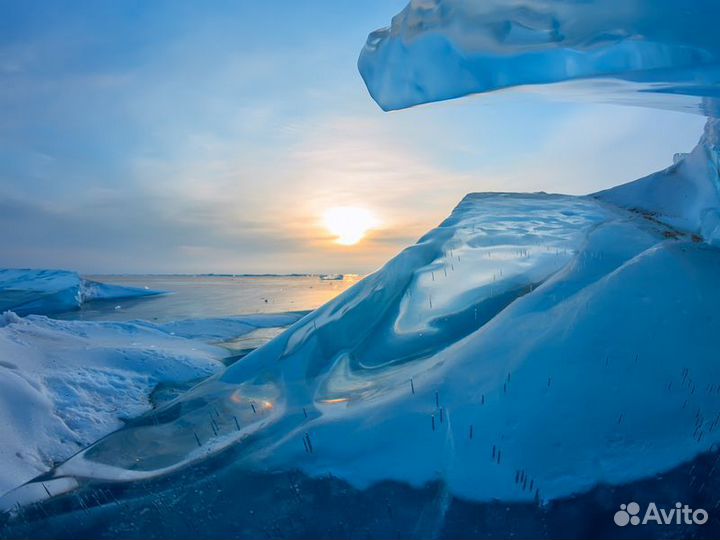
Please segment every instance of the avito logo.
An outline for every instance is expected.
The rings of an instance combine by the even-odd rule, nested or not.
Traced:
[[[661,525],[681,524],[692,525],[703,525],[708,521],[709,517],[707,511],[701,508],[697,509],[693,509],[679,502],[675,503],[675,507],[668,510],[664,508],[660,508],[653,502],[649,503],[644,513],[642,518],[640,517],[641,509],[640,505],[634,501],[629,503],[620,505],[620,509],[614,514],[614,521],[616,525],[623,527],[629,524],[634,526],[642,524],[653,523]]]

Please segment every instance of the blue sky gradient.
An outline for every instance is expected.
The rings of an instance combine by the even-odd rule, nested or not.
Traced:
[[[275,2],[80,1],[4,2],[0,8],[0,229],[0,267],[62,267],[89,273],[138,272],[369,272],[444,218],[466,192],[492,190],[586,193],[630,180],[669,165],[674,152],[690,150],[700,135],[704,118],[666,111],[551,100],[543,93],[512,91],[384,114],[371,100],[356,70],[357,56],[369,31],[385,25],[406,3],[394,0]],[[343,205],[365,206],[377,214],[383,225],[356,247],[338,247],[318,223],[325,208]]]

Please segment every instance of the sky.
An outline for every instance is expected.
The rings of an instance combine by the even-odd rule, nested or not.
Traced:
[[[229,2],[112,0],[62,1],[4,1],[0,7],[0,267],[66,268],[85,273],[201,273],[371,272],[444,219],[466,193],[481,191],[540,191],[585,194],[632,180],[669,165],[675,152],[689,151],[700,137],[704,118],[682,113],[556,99],[543,92],[507,91],[384,114],[370,98],[355,66],[368,32],[386,25],[406,0]],[[375,228],[355,246],[338,245],[322,223],[326,210],[345,206],[365,208],[376,217]]]

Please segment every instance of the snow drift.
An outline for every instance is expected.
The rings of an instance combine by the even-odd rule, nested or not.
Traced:
[[[82,278],[75,272],[59,270],[0,269],[0,312],[11,310],[19,315],[36,314],[51,314],[78,309],[83,303],[95,300],[108,300],[134,298],[164,294],[160,291],[104,284]]]

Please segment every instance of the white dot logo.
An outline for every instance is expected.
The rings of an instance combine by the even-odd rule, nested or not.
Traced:
[[[614,514],[614,521],[616,525],[623,527],[629,524],[634,525],[640,525],[640,519],[638,515],[640,511],[640,507],[638,503],[634,502],[630,502],[629,504],[620,504],[620,510]]]
[[[641,508],[639,504],[635,502],[631,502],[626,504],[621,504],[618,511],[614,514],[613,519],[615,524],[620,527],[624,527],[628,525],[636,526],[649,524],[666,525],[703,525],[708,522],[709,518],[708,512],[701,508],[693,509],[689,505],[676,502],[673,508],[668,509],[664,508],[659,508],[655,502],[649,502],[642,517],[639,516]]]

